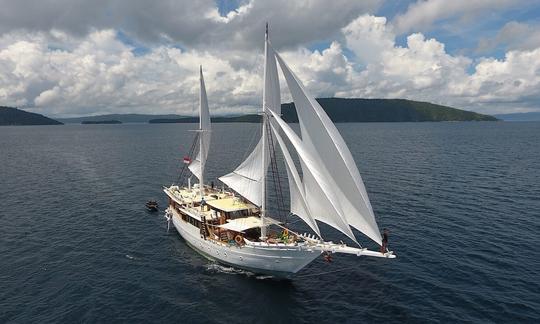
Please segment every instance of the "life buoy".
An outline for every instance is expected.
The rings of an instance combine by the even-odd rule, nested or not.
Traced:
[[[242,239],[244,238],[240,235],[236,235],[235,237],[235,241],[238,245],[242,245],[244,240]]]
[[[288,236],[289,232],[288,229],[284,229],[283,234],[283,236]]]

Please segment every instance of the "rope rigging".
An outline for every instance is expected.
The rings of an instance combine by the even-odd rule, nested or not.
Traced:
[[[183,160],[181,161],[182,165],[181,170],[177,179],[176,183],[181,186],[182,185],[183,185],[184,180],[184,176],[189,165],[187,162],[186,164]],[[200,134],[201,133],[197,132],[189,151],[187,156],[191,159],[194,155],[194,154]]]
[[[287,214],[285,214],[285,208],[283,192],[281,183],[281,179],[277,165],[276,153],[274,141],[270,125],[267,122],[266,129],[267,135],[270,154],[270,164],[271,168],[272,180],[277,197],[277,201],[279,217],[282,222],[287,223],[288,219]],[[286,216],[282,216],[284,213]]]

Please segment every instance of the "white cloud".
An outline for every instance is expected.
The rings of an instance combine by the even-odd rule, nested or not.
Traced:
[[[153,1],[139,0],[117,0],[113,1],[99,0],[92,1],[82,0],[17,0],[0,0],[0,34],[22,29],[29,31],[42,31],[47,32],[53,29],[60,30],[73,35],[82,36],[95,29],[99,30],[108,29],[121,30],[131,37],[148,44],[156,44],[167,40],[188,48],[206,49],[210,46],[215,49],[250,49],[260,45],[265,22],[269,22],[273,33],[281,35],[273,44],[278,47],[294,47],[334,37],[339,34],[340,29],[361,14],[373,12],[383,0],[366,0],[360,1],[334,0],[330,6],[326,0],[293,1],[287,0],[250,0],[225,16],[219,14],[214,0],[157,0]]]
[[[533,25],[512,21],[505,24],[499,31],[495,37],[489,38],[482,38],[479,42],[478,46],[476,50],[479,53],[484,53],[493,49],[500,45],[501,45],[510,50],[532,50],[540,47],[540,25]]]
[[[392,30],[392,26],[388,25],[385,17],[377,17],[369,15],[364,15],[359,17],[342,29],[345,36],[348,48],[355,52],[359,61],[365,63],[374,62],[380,60],[383,53],[388,50],[394,47],[394,35]]]
[[[212,43],[180,49],[169,44],[159,44],[149,47],[147,51],[135,54],[134,49],[123,41],[115,29],[95,28],[85,34],[78,35],[55,27],[49,31],[14,30],[0,34],[0,104],[18,106],[35,107],[36,111],[57,116],[125,112],[194,114],[197,101],[199,63],[204,66],[210,104],[215,114],[257,111],[261,101],[262,51],[262,35],[257,31],[258,39],[257,44],[248,49],[225,45],[229,39],[242,44],[249,33],[234,33],[222,39],[220,45],[214,47]],[[379,98],[403,98],[422,100],[490,113],[537,109],[540,98],[540,50],[537,45],[510,50],[503,59],[483,58],[476,60],[460,55],[450,55],[442,42],[419,33],[408,34],[406,45],[397,46],[395,28],[383,17],[361,14],[350,20],[339,28],[327,47],[321,50],[310,50],[303,46],[277,48],[313,95]],[[242,9],[225,17],[226,22],[218,22],[223,26],[238,24],[235,28],[256,25],[249,17],[269,4],[265,2],[251,1]],[[271,29],[272,43],[284,44],[310,32],[305,28],[296,34],[296,30],[277,32],[282,26],[278,25]],[[307,8],[306,12],[317,12],[318,8]],[[283,90],[284,100],[288,100],[287,91]],[[261,29],[265,25],[258,20]]]
[[[366,63],[366,68],[355,73],[351,77],[350,88],[341,90],[337,95],[378,98],[407,98],[415,100],[423,100],[491,113],[508,111],[512,107],[516,109],[529,110],[537,108],[540,85],[540,49],[508,52],[503,61],[490,58],[481,59],[475,66],[475,72],[471,74],[467,72],[473,63],[472,59],[458,55],[451,55],[446,52],[443,44],[434,39],[427,39],[420,32],[407,36],[407,47],[396,46],[394,42],[395,35],[382,18],[368,16],[361,16],[343,29],[348,47],[353,50],[361,62]],[[374,48],[378,50],[374,53],[369,52]]]
[[[512,0],[450,0],[418,0],[417,2],[410,5],[405,13],[397,16],[394,21],[398,34],[405,33],[411,31],[422,31],[431,27],[433,23],[446,19],[458,16],[464,19],[468,19],[478,16],[485,16],[488,12],[502,10],[510,6],[518,6],[520,1]]]
[[[27,40],[16,41],[0,49],[0,102],[9,105],[36,106],[54,114],[75,114],[115,112],[167,112],[192,113],[193,104],[197,101],[199,64],[203,65],[211,102],[215,112],[238,112],[255,107],[258,102],[260,75],[244,69],[234,69],[228,61],[221,57],[205,52],[193,51],[183,51],[174,47],[160,46],[141,56],[134,56],[130,47],[118,40],[113,30],[101,30],[92,33],[79,41],[69,40],[74,46],[71,50],[51,49],[47,37],[33,35]]]

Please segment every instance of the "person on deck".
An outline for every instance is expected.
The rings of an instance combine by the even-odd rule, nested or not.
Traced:
[[[201,205],[201,210],[204,211],[206,204],[206,200],[205,202],[204,198],[205,197],[201,198],[201,200],[200,207]]]
[[[389,232],[386,228],[383,230],[382,239],[382,243],[380,251],[381,253],[385,253],[387,252],[388,240],[388,236]]]

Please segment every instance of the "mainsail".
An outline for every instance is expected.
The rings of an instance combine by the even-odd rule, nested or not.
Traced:
[[[200,97],[199,104],[199,137],[198,135],[199,143],[199,150],[197,156],[188,166],[189,170],[198,178],[201,185],[204,183],[204,170],[206,161],[208,154],[211,136],[210,129],[211,131],[211,124],[206,90],[201,65],[200,70]]]
[[[270,161],[263,155],[269,151],[267,140],[262,135],[260,140],[254,149],[244,161],[232,172],[218,179],[250,201],[258,206],[262,206],[263,202],[263,183],[268,167]],[[263,115],[269,111],[273,111],[279,114],[281,113],[280,92],[275,54],[266,36],[265,47],[264,87],[263,90]],[[266,127],[264,122],[262,132],[264,133]]]

